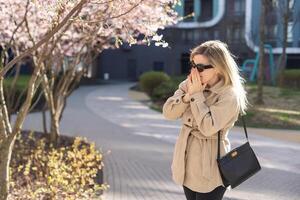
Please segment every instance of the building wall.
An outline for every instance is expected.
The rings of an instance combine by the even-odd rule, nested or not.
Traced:
[[[221,12],[220,7],[222,0],[194,0],[194,9],[196,14],[194,18],[186,20],[185,25],[180,28],[178,26],[168,27],[163,30],[159,30],[157,34],[163,34],[165,39],[169,44],[169,48],[156,47],[153,43],[149,46],[144,45],[140,46],[134,45],[132,47],[126,48],[104,50],[99,56],[97,62],[98,73],[97,77],[102,79],[104,73],[109,73],[111,79],[120,79],[137,80],[138,76],[147,71],[152,70],[164,71],[170,75],[178,75],[187,74],[189,69],[189,54],[191,49],[205,41],[215,39],[223,41],[227,43],[232,53],[237,56],[237,61],[240,66],[245,59],[254,58],[256,53],[247,42],[245,38],[246,32],[245,28],[245,23],[247,19],[247,9],[251,9],[253,12],[251,16],[251,38],[256,46],[259,40],[258,35],[259,31],[259,0],[229,0],[225,0],[225,12],[219,22],[212,26],[201,27],[201,24],[197,27],[194,22],[203,22],[202,19],[207,20],[209,15],[213,18],[217,16],[217,12]],[[293,41],[289,43],[290,47],[300,48],[300,18],[295,25],[293,31]],[[268,34],[269,42],[273,45],[277,47],[281,45],[278,38],[278,34],[269,30]],[[278,24],[278,17],[275,12],[270,14],[269,22],[271,28],[277,26],[280,33],[280,24]],[[184,7],[184,1],[181,5],[175,8],[181,15],[188,14]],[[296,11],[293,18],[299,17],[300,9],[300,0],[295,0]],[[207,5],[212,13],[206,12],[206,17],[200,18],[203,13],[203,5]],[[294,64],[300,57],[300,53],[298,58],[297,54],[293,54]],[[252,1],[251,8],[246,6]]]
[[[184,45],[177,44],[169,48],[156,47],[153,43],[149,46],[142,45],[138,46],[136,45],[131,47],[130,50],[125,51],[120,49],[111,50],[113,49],[105,50],[103,51],[98,58],[98,67],[102,69],[98,71],[98,77],[102,79],[104,77],[104,73],[109,73],[110,78],[115,79],[122,79],[135,80],[144,72],[152,70],[160,71],[164,71],[170,75],[175,74],[177,75],[181,73],[181,66],[180,55],[183,50],[184,52]]]
[[[267,13],[266,19],[267,33],[266,42],[270,43],[274,47],[282,47],[281,43],[283,38],[283,25],[282,10],[277,8],[270,8]],[[294,0],[294,11],[292,15],[293,17],[289,20],[291,29],[289,31],[288,36],[292,36],[288,38],[288,47],[295,47],[299,49],[294,53],[300,53],[300,0]],[[252,39],[255,43],[255,45],[259,46],[259,20],[261,7],[260,0],[247,0],[252,2],[251,15],[251,29]],[[285,0],[282,0],[278,3],[283,7]]]

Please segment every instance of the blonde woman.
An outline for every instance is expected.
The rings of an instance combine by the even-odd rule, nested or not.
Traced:
[[[166,119],[175,120],[181,118],[182,126],[174,148],[173,159],[171,167],[172,171],[172,177],[175,183],[182,185],[187,200],[218,200],[222,199],[226,190],[223,184],[217,164],[217,135],[219,130],[221,134],[221,139],[220,152],[221,156],[230,151],[231,147],[227,135],[240,114],[244,115],[248,105],[246,96],[246,92],[243,86],[245,80],[240,76],[239,69],[230,52],[226,44],[217,40],[205,42],[191,50],[190,58],[191,66],[191,71],[187,78],[180,83],[173,96],[169,97],[163,106],[163,114]]]

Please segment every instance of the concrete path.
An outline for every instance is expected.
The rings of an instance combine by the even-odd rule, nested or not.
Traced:
[[[94,86],[84,86],[75,91],[70,98],[61,125],[61,133],[68,135],[87,137],[91,141],[95,141],[97,145],[104,153],[104,179],[110,186],[109,190],[104,194],[104,200],[175,200],[185,200],[182,187],[172,182],[170,168],[174,144],[180,128],[180,121],[171,121],[164,119],[161,113],[151,110],[144,104],[131,98],[128,94],[128,88],[136,83],[121,82],[113,84]],[[256,175],[245,182],[237,188],[226,192],[224,199],[229,200],[300,200],[300,147],[299,143],[280,140],[255,134],[255,129],[248,129],[250,143],[253,147],[262,166],[262,170]],[[245,142],[243,129],[237,127],[232,129],[229,136],[233,148]],[[40,113],[30,114],[23,127],[42,130]],[[300,132],[293,132],[293,134],[300,134]]]

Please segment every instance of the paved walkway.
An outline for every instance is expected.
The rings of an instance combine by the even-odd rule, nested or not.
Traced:
[[[128,94],[128,88],[135,83],[122,82],[117,84],[82,87],[74,92],[68,102],[61,125],[61,132],[68,135],[80,135],[96,142],[97,146],[104,152],[104,179],[110,186],[109,190],[104,194],[104,200],[185,200],[182,188],[171,180],[171,161],[174,144],[180,128],[180,122],[165,120],[160,113],[152,110],[143,104],[131,98]],[[227,192],[224,199],[229,200],[300,200],[300,147],[299,143],[284,141],[256,134],[249,128],[250,141],[262,165],[262,170],[255,176],[251,178],[235,189]],[[42,130],[40,113],[30,114],[23,127]],[[242,128],[233,128],[229,136],[233,148],[245,141]]]

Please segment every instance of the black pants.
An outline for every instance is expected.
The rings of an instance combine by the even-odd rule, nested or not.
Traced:
[[[207,193],[202,193],[196,192],[190,189],[183,185],[184,192],[187,199],[188,200],[222,200],[224,194],[226,190],[226,188],[222,186],[220,186],[216,188],[212,191]]]

